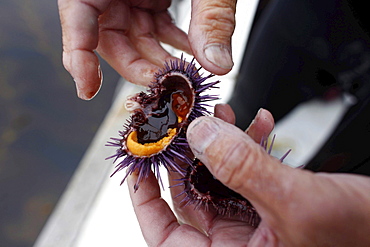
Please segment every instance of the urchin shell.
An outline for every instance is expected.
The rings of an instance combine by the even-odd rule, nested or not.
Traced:
[[[121,183],[125,181],[126,177],[134,172],[138,172],[138,181],[135,185],[135,191],[139,188],[140,182],[146,179],[152,170],[160,182],[159,166],[162,165],[169,171],[175,171],[184,175],[186,171],[179,166],[179,162],[189,165],[192,163],[193,157],[186,139],[186,128],[195,118],[209,114],[206,102],[219,98],[213,95],[204,94],[205,91],[214,87],[220,81],[205,82],[214,75],[212,73],[205,76],[199,73],[200,68],[196,68],[194,58],[189,64],[181,56],[181,60],[172,60],[165,63],[163,69],[160,69],[154,76],[155,80],[150,84],[147,93],[141,92],[129,98],[126,107],[131,113],[130,117],[124,125],[122,131],[119,131],[120,138],[111,138],[107,145],[117,147],[116,153],[106,159],[113,158],[116,165],[116,169],[112,175],[123,169],[127,168],[126,174]]]
[[[250,225],[254,226],[258,224],[260,220],[256,210],[250,202],[241,195],[225,186],[210,173],[206,166],[197,159],[195,159],[192,165],[188,167],[187,173],[182,180],[184,187],[184,191],[178,196],[185,194],[185,196],[180,203],[182,203],[184,207],[190,204],[193,204],[195,209],[204,208],[208,210],[211,208],[215,210],[219,215],[230,216],[238,216],[242,219],[247,221]]]
[[[180,203],[184,207],[193,204],[195,209],[202,208],[206,210],[213,209],[220,215],[229,216],[237,216],[247,222],[252,226],[257,226],[261,220],[254,206],[245,198],[241,195],[225,186],[211,174],[206,166],[202,162],[195,158],[193,164],[187,168],[187,172],[184,177],[180,179],[180,182],[174,186],[183,186],[184,190],[179,194],[176,197],[184,196]],[[263,138],[260,144],[267,152],[269,154],[271,154],[272,148],[274,142],[275,136],[274,136],[269,148],[267,148],[267,138]],[[280,159],[281,163],[289,153],[291,151],[290,150]]]

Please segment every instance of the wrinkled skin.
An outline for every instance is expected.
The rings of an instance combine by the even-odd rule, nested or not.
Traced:
[[[231,124],[233,119],[229,106],[221,106],[223,114],[216,110],[216,116],[220,118],[202,117],[193,121],[189,127],[187,134],[189,143],[193,151],[209,169],[213,175],[226,185],[250,200],[260,214],[262,221],[256,229],[236,217],[232,218],[218,216],[215,212],[200,210],[194,211],[193,207],[180,207],[178,203],[181,198],[174,199],[174,206],[178,219],[160,195],[160,190],[153,175],[135,194],[132,189],[136,179],[135,174],[129,178],[129,187],[134,208],[144,236],[149,246],[177,246],[180,242],[182,246],[370,246],[370,195],[370,178],[356,175],[315,173],[282,165],[277,159],[268,155],[258,144],[261,137],[272,131],[273,121],[271,114],[265,110],[260,110],[253,122],[245,133]],[[174,196],[180,191],[172,191]]]
[[[219,75],[228,73],[233,65],[231,54],[231,36],[234,31],[236,0],[211,0],[207,1],[197,0],[192,0],[192,16],[189,31],[189,36],[178,28],[173,22],[167,10],[172,2],[168,0],[59,0],[58,3],[63,35],[63,64],[74,79],[79,97],[86,100],[95,97],[101,86],[102,76],[96,51],[119,73],[129,81],[139,85],[148,85],[153,78],[153,74],[162,66],[166,60],[175,59],[166,51],[162,47],[160,42],[166,43],[172,46],[195,56],[198,61],[206,70]]]
[[[176,218],[166,202],[161,199],[159,185],[152,174],[135,194],[132,189],[138,178],[134,175],[129,177],[129,187],[134,208],[144,236],[149,246],[327,246],[370,246],[370,178],[358,175],[313,173],[303,170],[289,168],[268,155],[258,144],[262,136],[271,132],[273,121],[271,114],[264,110],[260,111],[246,133],[232,125],[235,118],[229,106],[217,106],[216,111],[217,118],[203,117],[193,121],[188,130],[188,141],[194,153],[208,168],[212,174],[227,186],[250,200],[262,218],[261,224],[256,229],[249,226],[243,221],[218,216],[214,212],[194,211],[192,207],[180,208],[177,199],[173,202],[179,218]],[[147,85],[152,79],[153,74],[171,57],[160,45],[161,41],[194,55],[202,67],[215,74],[227,74],[233,65],[230,53],[231,36],[234,31],[236,0],[192,0],[192,16],[188,36],[174,25],[167,11],[170,1],[165,0],[59,0],[58,3],[63,33],[63,64],[75,80],[78,96],[83,99],[92,99],[101,87],[102,76],[96,51],[126,79],[138,85]]]

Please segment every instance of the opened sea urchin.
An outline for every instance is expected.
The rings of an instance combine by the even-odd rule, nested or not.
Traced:
[[[215,86],[219,81],[209,82],[205,81],[214,75],[201,76],[195,66],[194,59],[188,64],[182,57],[180,60],[172,60],[164,65],[164,68],[158,71],[155,75],[155,79],[149,86],[147,93],[141,92],[129,98],[126,103],[126,109],[132,114],[125,125],[123,130],[119,132],[120,138],[113,138],[107,145],[117,147],[116,153],[108,158],[114,158],[114,163],[118,162],[115,171],[112,175],[121,170],[127,168],[126,174],[122,181],[122,184],[127,176],[134,172],[138,172],[138,180],[135,186],[135,190],[137,190],[141,181],[148,177],[150,170],[154,172],[160,182],[159,166],[162,165],[169,171],[175,171],[185,175],[185,171],[177,164],[180,161],[189,165],[192,163],[193,155],[190,151],[186,138],[186,129],[190,122],[196,118],[202,116],[209,114],[205,107],[207,106],[205,102],[218,98],[211,95],[203,94],[206,90]]]
[[[183,203],[184,207],[192,204],[195,205],[195,210],[202,207],[207,210],[214,209],[218,215],[229,216],[238,216],[247,222],[252,226],[256,226],[259,224],[260,220],[258,213],[252,204],[245,198],[243,196],[227,187],[211,174],[207,167],[199,160],[195,159],[192,165],[188,167],[186,175],[180,180],[180,183],[174,186],[183,186],[184,189],[177,197],[184,195],[184,197],[180,203]],[[267,138],[262,138],[260,145],[266,150],[268,154],[271,154],[272,148],[274,142],[275,136],[274,136],[269,148],[267,150]],[[290,150],[288,150],[280,159],[281,163],[285,157],[289,154]]]

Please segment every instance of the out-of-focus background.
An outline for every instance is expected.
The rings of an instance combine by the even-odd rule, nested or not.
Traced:
[[[108,65],[103,62],[104,80],[103,88],[94,100],[85,102],[77,98],[73,80],[63,67],[61,61],[61,31],[57,6],[57,1],[43,0],[0,0],[0,7],[0,246],[12,246],[17,247],[32,246],[57,201],[75,170],[111,104],[115,87],[119,77]]]

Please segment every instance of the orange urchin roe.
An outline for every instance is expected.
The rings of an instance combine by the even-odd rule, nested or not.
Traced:
[[[128,137],[127,140],[127,147],[130,152],[134,155],[141,156],[149,156],[153,154],[155,154],[161,151],[167,146],[169,145],[172,139],[176,133],[176,128],[175,128],[167,130],[168,135],[154,143],[146,143],[142,144],[138,142],[137,136],[137,132],[135,131],[131,132]]]

